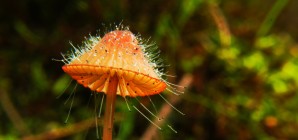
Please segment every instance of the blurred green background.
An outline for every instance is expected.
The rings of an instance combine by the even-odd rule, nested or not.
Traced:
[[[161,56],[166,66],[165,73],[176,76],[167,79],[171,82],[177,84],[186,77],[192,83],[186,84],[188,90],[172,104],[187,115],[183,116],[174,111],[164,118],[165,124],[161,126],[165,131],[158,131],[151,139],[185,139],[189,140],[204,139],[244,139],[298,139],[298,43],[298,20],[297,15],[298,1],[290,0],[252,0],[248,1],[238,0],[163,0],[141,1],[135,0],[95,1],[71,0],[57,1],[23,0],[25,1],[1,1],[0,8],[0,117],[0,139],[35,139],[39,138],[58,139],[96,139],[96,127],[92,126],[94,118],[94,105],[100,103],[101,93],[95,102],[89,90],[78,85],[75,92],[75,97],[66,102],[75,86],[75,81],[68,86],[70,79],[61,69],[62,62],[52,61],[52,58],[62,59],[61,52],[65,53],[71,49],[70,41],[76,45],[81,45],[86,35],[98,35],[120,23],[129,27],[132,32],[150,40],[156,43],[161,51]],[[139,139],[144,136],[150,123],[136,111],[129,112],[123,98],[119,97],[117,101],[114,135],[114,139]],[[138,98],[153,112],[158,113],[161,107],[168,104],[157,95],[152,98],[157,110],[155,111],[148,99]],[[142,108],[140,104],[134,99],[129,99],[130,103]],[[178,97],[169,93],[162,94],[169,99]],[[64,123],[72,103],[72,109],[66,125]],[[178,133],[174,133],[166,125],[171,125]],[[98,127],[100,136],[102,127]],[[55,98],[62,93],[61,98]]]

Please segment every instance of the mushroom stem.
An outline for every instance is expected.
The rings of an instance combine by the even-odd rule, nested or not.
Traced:
[[[113,129],[114,115],[115,104],[118,81],[118,78],[116,73],[111,77],[109,83],[106,95],[107,95],[105,110],[104,118],[103,135],[103,140],[112,140],[112,133]]]

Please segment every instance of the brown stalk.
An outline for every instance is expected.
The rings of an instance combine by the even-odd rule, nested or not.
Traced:
[[[109,84],[106,95],[107,95],[105,110],[104,118],[103,133],[103,139],[106,140],[112,140],[113,125],[114,119],[115,102],[117,94],[116,95],[117,90],[118,80],[117,74],[113,74],[115,75],[110,79]]]
[[[141,140],[153,140],[157,133],[157,127],[151,124],[146,130],[144,134],[142,135]],[[161,108],[158,115],[156,116],[162,116],[163,118],[167,118],[170,114],[172,112],[172,108],[168,103],[164,103]],[[184,87],[189,87],[189,86],[192,82],[193,79],[192,75],[185,74],[187,75],[184,75],[178,85],[180,85]],[[169,103],[170,101],[172,105],[174,105],[181,101],[181,98],[178,97],[180,96],[172,95],[172,93],[170,97],[169,95]],[[155,119],[154,122],[156,124],[159,126],[163,125],[165,121],[165,119],[159,120],[161,119]],[[184,89],[178,89],[182,91]]]
[[[49,131],[44,132],[36,135],[30,135],[22,138],[22,140],[42,140],[46,139],[49,140],[58,139],[72,135],[73,135],[82,131],[89,129],[93,127],[97,127],[96,124],[100,126],[102,126],[103,122],[103,120],[101,119],[95,120],[99,122],[95,123],[94,119],[93,117],[83,121],[69,125],[68,125],[65,127],[53,129]],[[120,121],[121,119],[119,114],[115,114],[116,121]]]
[[[6,91],[2,90],[0,90],[0,101],[5,112],[8,116],[8,117],[11,121],[16,129],[18,130],[21,135],[28,135],[30,133],[25,124],[24,121],[13,104],[9,97],[9,96]]]
[[[230,30],[225,17],[224,16],[220,8],[219,8],[217,3],[213,2],[209,2],[209,6],[208,9],[218,29],[221,42],[221,44],[225,47],[229,47],[231,43],[231,35]]]

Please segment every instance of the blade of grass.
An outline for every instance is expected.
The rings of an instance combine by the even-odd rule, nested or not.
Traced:
[[[277,0],[274,4],[273,6],[267,15],[265,19],[261,25],[257,33],[257,37],[265,36],[270,30],[275,22],[276,19],[285,6],[287,5],[288,1],[289,0]]]

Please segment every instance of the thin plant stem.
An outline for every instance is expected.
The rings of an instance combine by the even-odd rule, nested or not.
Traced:
[[[283,9],[284,9],[288,2],[288,0],[277,0],[272,7],[269,12],[266,16],[265,20],[264,20],[259,29],[257,32],[257,37],[259,37],[266,36],[274,24],[276,19],[280,14]]]
[[[22,118],[22,117],[15,106],[14,105],[10,98],[8,93],[6,92],[5,87],[4,89],[0,89],[0,109],[1,107],[1,103],[4,110],[4,112],[8,115],[8,119],[9,118],[16,129],[17,130],[18,130],[21,135],[31,134],[30,133],[30,132],[28,128],[27,129],[25,121]]]
[[[159,128],[154,125],[155,124],[159,126],[162,126],[165,122],[166,118],[168,117],[172,110],[173,109],[169,103],[164,103],[161,108],[158,115],[156,116],[163,116],[161,117],[165,119],[160,120],[156,118],[154,121],[154,122],[155,123],[150,125],[140,139],[143,140],[151,140],[155,138],[157,134],[157,130],[159,130]],[[184,75],[181,81],[180,81],[178,85],[180,85],[183,87],[189,87],[193,80],[193,76],[191,75]],[[169,101],[173,105],[174,105],[181,101],[181,98],[177,97],[179,96],[170,96]],[[167,126],[175,132],[173,133],[177,133],[177,132],[177,131],[172,128],[172,126]],[[178,89],[181,90],[183,89]]]
[[[104,118],[103,135],[103,140],[112,140],[113,123],[114,119],[114,114],[115,104],[118,81],[118,78],[116,74],[113,74],[115,75],[110,78],[108,87],[106,95],[107,95],[105,110]]]

